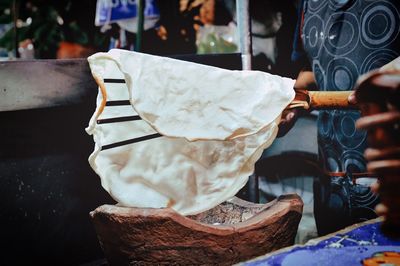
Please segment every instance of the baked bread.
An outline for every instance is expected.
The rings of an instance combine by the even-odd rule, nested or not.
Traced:
[[[235,195],[246,183],[254,168],[254,164],[261,155],[262,151],[270,145],[276,136],[281,113],[294,97],[294,80],[256,71],[233,71],[162,57],[115,49],[107,53],[98,53],[88,58],[92,73],[100,88],[97,100],[97,107],[86,131],[94,136],[95,149],[89,158],[90,165],[101,178],[102,185],[121,206],[161,208],[170,207],[183,215],[196,214],[212,208]]]

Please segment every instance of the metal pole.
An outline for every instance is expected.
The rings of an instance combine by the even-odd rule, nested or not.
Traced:
[[[247,186],[248,186],[248,200],[255,203],[259,203],[260,202],[259,191],[259,176],[255,174],[252,174],[249,178]]]
[[[236,15],[237,25],[239,33],[240,42],[239,43],[240,51],[242,59],[242,70],[251,70],[252,45],[251,42],[251,25],[249,11],[249,0],[236,0]]]
[[[142,44],[143,35],[144,21],[144,7],[145,3],[144,0],[138,0],[137,3],[138,20],[136,36],[135,51],[139,52],[141,50]]]
[[[242,70],[251,70],[252,49],[251,36],[251,24],[249,10],[249,0],[236,0],[236,17],[237,25],[239,33],[239,44],[242,62]],[[255,202],[259,202],[259,184],[258,175],[252,174],[249,178],[247,186],[248,186],[248,197],[250,201]]]
[[[13,31],[14,47],[15,51],[14,53],[16,58],[19,58],[19,50],[18,52],[19,45],[19,41],[17,25],[18,15],[19,8],[19,4],[17,0],[14,0],[12,3],[12,9],[11,7],[12,12],[13,22]]]

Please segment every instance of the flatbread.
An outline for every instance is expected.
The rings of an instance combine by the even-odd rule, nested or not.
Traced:
[[[171,207],[183,215],[196,214],[209,209],[232,197],[246,184],[248,177],[254,170],[254,164],[261,154],[275,139],[282,110],[294,99],[293,80],[256,71],[233,71],[167,58],[121,50],[112,50],[107,53],[98,53],[88,58],[92,73],[101,88],[97,100],[97,108],[89,123],[87,132],[93,135],[95,142],[95,150],[89,158],[91,166],[101,178],[102,185],[118,203],[124,206],[161,208]]]

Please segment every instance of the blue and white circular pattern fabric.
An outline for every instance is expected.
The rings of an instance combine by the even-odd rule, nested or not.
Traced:
[[[400,2],[396,0],[383,0],[379,1],[363,0],[304,0],[304,21],[301,35],[304,48],[312,65],[319,90],[331,91],[351,90],[360,75],[384,65],[398,57],[400,53]],[[328,171],[365,172],[365,161],[362,155],[366,145],[366,133],[355,130],[355,122],[359,117],[359,113],[355,111],[331,110],[329,111],[320,111],[318,123],[319,129],[319,143],[321,156]],[[331,162],[342,162],[337,164]]]
[[[358,77],[366,72],[379,68],[398,57],[400,53],[400,0],[303,0],[303,17],[302,26],[299,30],[303,46],[313,70],[317,84],[320,90],[329,91],[339,91],[352,90]],[[360,116],[358,111],[338,110],[319,111],[318,124],[318,132],[319,156],[325,170],[332,172],[346,172],[349,177],[353,173],[366,172],[366,163],[363,153],[367,145],[365,132],[356,130],[355,122]],[[360,184],[353,184],[350,178],[343,178],[333,177],[330,181],[330,191],[329,200],[314,198],[319,207],[314,209],[314,213],[319,233],[326,234],[340,229],[351,224],[375,217],[373,209],[379,200],[368,187]],[[313,188],[318,192],[318,183]]]

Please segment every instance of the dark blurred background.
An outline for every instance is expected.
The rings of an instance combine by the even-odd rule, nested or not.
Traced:
[[[19,109],[17,105],[14,110],[0,111],[0,214],[2,233],[0,265],[32,264],[37,265],[104,265],[104,258],[88,213],[103,204],[114,202],[101,186],[99,177],[93,172],[86,159],[93,150],[93,140],[84,130],[95,107],[96,86],[94,82],[84,89],[91,90],[81,102],[50,108],[41,107],[25,110]],[[0,61],[12,61],[50,59],[84,58],[96,52],[117,48],[132,50],[138,50],[137,41],[141,41],[140,51],[157,55],[170,56],[231,69],[241,69],[241,64],[238,50],[234,0],[147,0],[143,34],[137,32],[137,16],[118,20],[103,14],[107,0],[0,0]],[[293,35],[296,24],[296,0],[252,0],[250,4],[250,14],[252,18],[253,69],[264,71],[294,78],[299,68],[290,61]],[[29,69],[43,66],[34,64],[22,68],[18,75],[22,80]],[[120,1],[114,0],[118,7],[137,2],[132,0]],[[101,17],[110,18],[108,22],[98,22]],[[0,87],[0,95],[10,88]],[[54,86],[60,86],[60,80],[54,80]],[[44,69],[51,67],[51,62]]]
[[[135,25],[135,16],[129,19],[113,20],[100,26],[95,26],[96,12],[96,5],[102,6],[94,0],[1,0],[0,5],[0,54],[3,58],[10,57],[45,59],[52,58],[71,58],[86,57],[91,54],[100,51],[106,51],[111,48],[119,48],[133,50],[137,35],[135,31],[137,26],[127,26],[128,24]],[[141,52],[160,55],[213,53],[227,53],[238,52],[237,37],[235,17],[235,0],[146,0],[145,5],[154,5],[158,9],[145,19],[145,29],[141,37]],[[292,77],[297,71],[290,58],[294,28],[296,24],[296,0],[264,1],[252,0],[250,4],[250,12],[252,19],[253,53],[253,69],[266,71]],[[117,3],[135,3],[135,1],[111,1]],[[103,11],[98,6],[97,17]],[[34,51],[25,52],[30,49]]]

